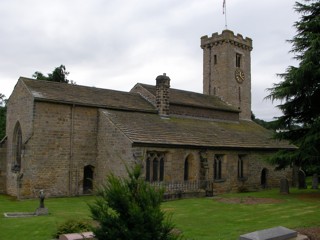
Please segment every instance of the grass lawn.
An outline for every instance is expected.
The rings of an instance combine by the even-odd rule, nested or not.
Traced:
[[[176,224],[177,228],[183,232],[188,239],[211,240],[228,240],[237,239],[239,235],[256,230],[278,226],[284,226],[292,229],[313,226],[320,226],[320,190],[302,190],[290,189],[291,193],[288,195],[280,195],[278,189],[252,193],[229,194],[218,197],[229,198],[247,199],[247,197],[280,199],[281,201],[276,203],[260,204],[228,203],[222,202],[217,198],[187,199],[167,202],[163,203],[163,209],[173,214],[173,220]],[[92,201],[93,197],[57,198],[45,199],[45,206],[48,207],[50,214],[46,216],[23,218],[4,218],[3,212],[32,212],[39,206],[39,200],[28,200],[18,201],[0,194],[0,239],[24,239],[43,240],[52,239],[51,235],[55,230],[58,224],[63,222],[68,219],[90,219],[90,215],[87,203]]]

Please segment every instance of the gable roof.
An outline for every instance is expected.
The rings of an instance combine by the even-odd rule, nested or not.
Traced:
[[[135,144],[158,146],[175,146],[207,148],[238,148],[269,149],[296,148],[284,141],[280,142],[272,139],[272,132],[251,121],[245,121],[233,122],[206,120],[202,119],[178,117],[162,118],[156,114],[132,112],[127,112],[111,110],[101,110],[115,126],[119,129]]]
[[[208,95],[194,92],[170,88],[170,92],[169,97],[170,104],[174,105],[191,106],[201,108],[214,109],[227,111],[234,112],[240,112],[239,110],[232,106],[226,103],[216,96]],[[154,99],[156,96],[156,86],[146,84],[138,83],[135,85],[139,85],[145,89],[154,96]]]
[[[21,77],[19,79],[27,88],[34,98],[36,100],[41,101],[60,102],[58,103],[74,104],[86,106],[91,106],[95,107],[116,109],[129,110],[153,112],[157,112],[155,107],[138,94],[134,93],[111,90],[85,86],[62,83],[32,79]]]

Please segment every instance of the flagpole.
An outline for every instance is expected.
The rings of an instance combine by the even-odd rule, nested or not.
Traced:
[[[225,29],[227,29],[227,13],[226,4],[226,0],[224,0],[223,3],[223,13],[225,16]]]

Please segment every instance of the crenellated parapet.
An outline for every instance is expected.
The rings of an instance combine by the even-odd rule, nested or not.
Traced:
[[[202,37],[201,38],[201,47],[202,49],[206,48],[210,48],[214,46],[221,45],[227,43],[246,50],[251,51],[252,49],[252,39],[247,37],[245,38],[240,34],[235,35],[232,30],[224,30],[220,35],[216,32],[217,33],[213,33],[211,37],[209,37],[206,35]]]

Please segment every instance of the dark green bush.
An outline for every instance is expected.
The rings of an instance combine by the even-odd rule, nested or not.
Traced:
[[[106,182],[97,193],[97,197],[94,204],[89,205],[92,214],[92,218],[100,224],[94,231],[95,237],[101,240],[120,240],[124,239],[133,240],[169,240],[180,239],[179,234],[173,232],[174,226],[170,218],[160,208],[163,196],[163,190],[156,189],[153,187],[141,177],[141,168],[137,166],[133,169],[128,171],[129,179],[123,179],[112,174],[108,176]]]
[[[78,233],[92,231],[93,228],[92,227],[91,223],[87,220],[80,220],[70,219],[61,224],[57,227],[57,231],[53,234],[53,237],[58,238],[62,234],[74,233]]]

